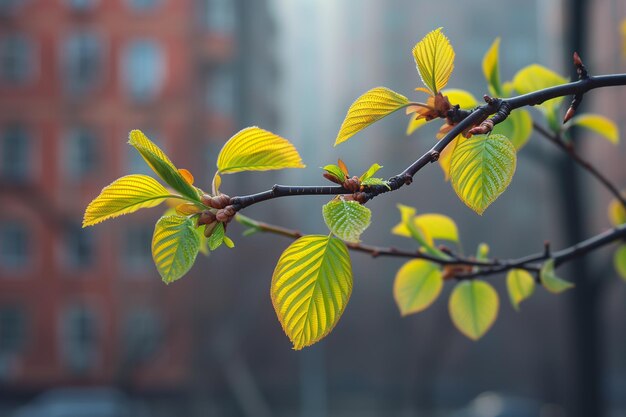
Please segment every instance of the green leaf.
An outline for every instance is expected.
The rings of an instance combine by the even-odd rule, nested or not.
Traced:
[[[540,271],[540,279],[542,284],[546,290],[554,294],[558,294],[563,292],[574,287],[573,283],[566,281],[556,276],[554,269],[554,259],[548,259],[543,265]]]
[[[370,166],[367,171],[360,176],[360,180],[361,182],[365,181],[373,176],[376,172],[382,168],[382,166],[377,163],[375,163]]]
[[[496,134],[500,134],[510,139],[516,150],[521,149],[526,144],[532,133],[533,127],[532,116],[526,109],[517,109],[512,111],[508,117],[501,123],[497,124],[494,128],[492,133]]]
[[[355,243],[360,241],[360,236],[363,232],[370,225],[371,211],[366,207],[355,201],[345,201],[342,197],[331,201],[323,206],[323,214],[324,220],[331,232],[341,239],[346,241]]]
[[[574,126],[579,126],[590,130],[600,135],[616,145],[619,143],[619,131],[617,125],[611,120],[603,116],[595,114],[582,114],[571,119],[569,127]]]
[[[516,168],[516,155],[514,147],[506,137],[497,134],[487,135],[477,135],[458,144],[451,158],[450,174],[452,186],[459,197],[466,205],[481,215],[488,206],[507,188],[511,181]]]
[[[391,188],[386,180],[385,180],[381,178],[366,178],[368,179],[362,181],[360,185],[367,186],[384,186],[390,190],[391,190]]]
[[[626,244],[621,244],[617,249],[614,256],[614,265],[616,270],[621,278],[626,281]]]
[[[208,240],[209,248],[212,251],[214,251],[221,246],[224,242],[225,234],[224,223],[218,222]]]
[[[396,275],[393,288],[395,301],[399,308],[402,315],[404,316],[422,311],[429,307],[436,299],[439,295],[443,287],[443,279],[441,271],[438,265],[424,260],[419,259],[409,261],[402,266]]]
[[[485,281],[474,279],[463,281],[455,286],[449,301],[449,311],[453,322],[459,331],[472,340],[478,340],[489,330],[494,323],[497,317],[499,308],[499,297],[493,287]]]
[[[194,222],[190,218],[174,215],[161,217],[156,224],[152,242],[152,251],[153,259],[159,273],[166,284],[171,283],[184,276],[194,263],[200,247],[199,237],[195,230],[196,228]]]
[[[132,130],[129,135],[129,144],[136,148],[142,157],[159,177],[174,189],[183,195],[194,200],[199,201],[198,191],[191,185],[173,164],[163,151],[151,141],[139,130]]]
[[[273,305],[279,320],[285,332],[297,350],[315,343],[327,335],[337,323],[347,304],[352,291],[352,270],[346,245],[339,239],[327,236],[311,235],[300,238],[291,244],[282,254],[274,271],[270,290]]]
[[[365,128],[377,121],[394,112],[409,105],[408,99],[404,96],[384,87],[378,87],[368,91],[357,99],[350,107],[339,131],[334,146],[335,146],[347,140],[355,134]]]
[[[512,269],[508,273],[506,279],[507,287],[511,303],[515,310],[519,310],[519,306],[521,302],[528,298],[533,294],[535,287],[535,280],[531,274],[525,270],[521,269]]]
[[[347,177],[344,172],[343,172],[339,166],[332,164],[330,164],[325,166],[321,169],[323,169],[329,174],[335,177],[339,183],[343,183],[347,178]]]
[[[417,69],[423,83],[434,95],[447,85],[452,72],[454,68],[454,63],[455,53],[449,41],[442,31],[442,28],[438,28],[425,36],[422,40],[417,43],[413,49],[413,54]]]
[[[513,87],[521,94],[527,94],[539,90],[567,83],[569,81],[560,75],[538,64],[532,64],[518,71],[513,80]],[[539,105],[539,108],[545,113],[548,118],[554,118],[563,100],[563,97],[558,97],[553,99],[546,101]]]
[[[147,208],[157,206],[167,198],[171,197],[170,193],[159,183],[154,179],[145,175],[129,175],[118,179],[103,189],[99,195],[88,206],[85,211],[82,226],[85,227],[97,224],[105,220],[134,212],[142,208]]]
[[[502,96],[502,89],[500,80],[499,61],[499,51],[500,39],[498,36],[494,41],[484,57],[482,63],[483,72],[488,83],[491,93],[496,96]]]
[[[246,171],[263,171],[290,168],[304,168],[301,158],[293,144],[279,136],[255,126],[246,128],[240,131],[228,140],[219,153],[217,161],[217,166],[219,173],[224,174]]]
[[[477,246],[476,255],[476,260],[484,261],[488,259],[488,257],[490,249],[489,245],[485,243],[481,243]]]

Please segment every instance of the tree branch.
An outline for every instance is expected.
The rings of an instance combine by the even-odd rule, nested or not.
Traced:
[[[555,259],[555,266],[559,266],[567,262],[622,239],[626,239],[626,224],[601,233],[588,239],[556,252],[550,252],[548,244],[542,252],[514,259],[501,260],[495,259],[480,261],[472,258],[460,256],[452,253],[450,258],[441,258],[429,255],[418,250],[412,251],[402,250],[392,247],[382,247],[359,243],[344,242],[350,250],[365,253],[375,257],[383,256],[416,259],[423,259],[444,266],[450,265],[475,267],[476,270],[465,274],[460,274],[454,277],[459,280],[476,278],[476,277],[493,275],[506,272],[512,269],[524,269],[531,272],[538,272],[540,267],[537,263],[550,259]],[[236,220],[259,231],[276,234],[294,239],[300,238],[304,235],[299,231],[255,220],[238,214]]]
[[[554,134],[535,122],[533,122],[533,128],[545,138],[571,157],[576,163],[603,184],[603,185],[626,209],[626,200],[617,187],[591,164],[580,156],[572,145],[565,142],[560,135]]]
[[[389,179],[386,186],[380,185],[367,187],[363,201],[367,201],[381,194],[398,189],[411,183],[415,174],[427,164],[437,161],[441,152],[460,134],[467,129],[480,123],[490,115],[496,113],[505,108],[509,111],[522,107],[538,105],[549,99],[571,95],[580,95],[590,90],[604,87],[626,85],[626,74],[613,74],[586,78],[573,82],[540,90],[530,93],[506,99],[489,99],[489,102],[466,113],[462,113],[463,118],[448,133],[429,150],[399,174]],[[255,194],[232,197],[231,204],[237,212],[251,205],[274,198],[297,195],[326,195],[351,194],[352,192],[341,186],[295,186],[275,185],[272,189]],[[497,121],[501,122],[505,118],[499,117]]]

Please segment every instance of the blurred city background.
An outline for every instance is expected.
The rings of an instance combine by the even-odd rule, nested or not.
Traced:
[[[613,272],[609,248],[560,273],[577,282],[578,288],[557,298],[540,290],[516,313],[509,305],[501,277],[490,278],[501,294],[500,317],[491,331],[477,344],[455,331],[446,311],[450,285],[430,310],[401,319],[392,297],[392,281],[402,261],[353,254],[354,291],[344,315],[330,336],[316,345],[295,353],[277,321],[269,296],[270,276],[281,251],[290,243],[286,238],[260,234],[244,238],[237,224],[228,229],[237,246],[200,258],[186,278],[165,287],[151,261],[150,247],[153,225],[164,209],[151,209],[81,230],[82,212],[103,187],[122,174],[150,172],[140,156],[126,143],[129,130],[139,127],[166,151],[177,166],[192,170],[199,186],[208,188],[219,148],[234,132],[255,124],[294,141],[308,167],[304,170],[225,176],[222,190],[231,195],[264,190],[275,184],[323,184],[319,167],[342,158],[355,173],[378,161],[386,178],[396,174],[432,145],[437,125],[405,137],[406,116],[394,114],[339,148],[331,147],[350,102],[367,90],[381,84],[416,99],[419,82],[410,50],[426,33],[442,25],[457,54],[450,87],[469,89],[477,98],[487,91],[481,68],[482,57],[496,37],[501,36],[501,74],[504,81],[534,61],[570,76],[572,51],[578,49],[592,74],[625,72],[621,23],[626,17],[624,0],[440,1],[399,0],[0,0],[0,416],[23,417],[318,416],[322,417],[415,416],[626,416],[626,287]],[[457,220],[467,253],[484,240],[495,257],[516,257],[539,251],[548,238],[557,249],[610,227],[605,214],[610,194],[563,159],[555,147],[535,135],[520,152],[517,173],[508,191],[480,218],[460,202],[436,165],[425,168],[410,187],[372,201],[373,224],[363,237],[367,243],[411,248],[411,242],[388,233],[398,220],[397,202],[414,206],[421,212],[440,212]],[[269,201],[246,210],[248,216],[313,233],[325,233],[320,207],[328,198],[304,197]],[[577,136],[577,147],[620,187],[626,187],[625,144],[616,148],[594,135]],[[587,94],[584,107],[612,118],[626,131],[626,90],[617,87]]]

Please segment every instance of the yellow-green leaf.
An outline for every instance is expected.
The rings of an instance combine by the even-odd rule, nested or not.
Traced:
[[[129,135],[129,144],[136,148],[143,158],[152,169],[156,173],[171,187],[185,196],[199,201],[198,192],[185,178],[174,165],[161,149],[148,138],[139,130],[132,130]]]
[[[417,43],[413,49],[413,54],[417,69],[424,85],[435,95],[447,84],[454,67],[454,61],[455,53],[447,38],[442,32],[442,28],[438,28],[425,36],[422,40]]]
[[[372,177],[366,179],[361,182],[361,185],[366,186],[384,186],[388,189],[391,190],[391,188],[387,181],[381,178],[376,178]]]
[[[610,203],[608,209],[608,213],[609,219],[613,226],[618,226],[622,224],[626,223],[626,210],[622,204],[617,199],[613,199]]]
[[[497,96],[502,96],[502,90],[500,81],[499,62],[499,51],[500,39],[498,36],[494,41],[484,57],[482,63],[483,72],[490,88],[491,93]]]
[[[560,278],[555,274],[554,259],[548,259],[543,265],[540,271],[540,279],[543,286],[550,292],[554,294],[558,294],[563,292],[574,287],[573,283],[566,281]]]
[[[511,181],[516,168],[516,155],[514,147],[506,137],[496,134],[487,135],[476,135],[460,143],[456,148],[451,158],[450,173],[452,186],[459,197],[465,204],[479,214],[483,213],[486,208],[505,190]]]
[[[281,137],[270,132],[257,127],[249,127],[240,131],[230,138],[222,148],[218,156],[217,163],[218,171],[222,174],[226,174],[245,171],[263,171],[290,168],[305,168],[301,158],[293,144]]]
[[[167,198],[171,196],[169,192],[159,183],[151,177],[144,175],[129,175],[118,179],[101,191],[100,195],[91,202],[86,209],[83,220],[83,227],[91,226],[111,218],[134,212],[142,208],[147,208],[156,206],[161,203]]]
[[[414,217],[412,221],[419,230],[423,232],[424,236],[431,246],[434,239],[448,240],[446,241],[458,242],[458,230],[454,221],[449,217],[444,215],[433,213],[426,213]],[[401,222],[392,229],[392,233],[400,236],[411,237],[411,233],[405,223]]]
[[[532,64],[518,71],[513,80],[514,88],[521,94],[527,94],[542,89],[566,83],[569,81],[555,72],[537,64]],[[549,100],[539,105],[539,108],[548,113],[554,113],[558,108],[563,100],[563,97],[557,97],[557,98]]]
[[[413,115],[409,120],[406,131],[406,135],[410,135],[428,122],[425,118],[416,119]]]
[[[440,267],[436,264],[420,259],[409,261],[402,266],[396,275],[393,288],[395,301],[402,315],[404,316],[422,311],[429,307],[434,302],[441,292],[443,285],[443,279]]]
[[[352,291],[352,270],[347,247],[341,240],[328,236],[310,235],[297,239],[282,254],[273,273],[271,288],[271,299],[278,318],[286,334],[293,344],[295,350],[299,350],[320,340],[328,334],[337,323],[347,304]]]
[[[535,287],[535,280],[531,274],[525,270],[521,269],[512,269],[508,273],[506,279],[507,287],[511,303],[516,310],[519,310],[519,306],[521,302],[528,298],[533,294]]]
[[[533,123],[531,113],[524,109],[517,109],[512,111],[508,117],[502,122],[495,126],[492,133],[496,134],[500,134],[510,139],[516,150],[518,150],[526,144],[532,133],[533,127]]]
[[[476,279],[472,280],[466,280],[456,285],[449,299],[449,311],[452,321],[459,331],[472,340],[478,340],[489,330],[494,323],[497,317],[499,308],[499,298],[494,288],[485,281]]]
[[[329,174],[336,178],[338,183],[342,183],[348,178],[339,166],[332,164],[330,164],[325,166],[321,169],[323,169]]]
[[[189,270],[195,261],[197,255],[200,248],[200,242],[198,233],[196,233],[194,221],[189,218],[181,216],[174,215],[161,217],[155,227],[152,243],[152,251],[153,259],[159,273],[166,284],[171,283],[180,278]]]
[[[590,130],[602,136],[614,144],[619,144],[619,131],[617,125],[611,120],[603,116],[595,114],[582,114],[571,119],[570,126],[579,126]]]
[[[448,97],[449,102],[453,105],[459,105],[461,109],[468,110],[473,108],[479,105],[479,103],[476,99],[471,93],[461,89],[447,89],[442,91],[443,95]]]
[[[614,256],[614,265],[617,272],[622,279],[626,281],[626,244],[621,244],[617,249]]]
[[[445,180],[448,181],[450,177],[450,167],[452,159],[452,156],[459,144],[467,140],[461,133],[456,138],[451,141],[441,152],[438,160],[440,167],[444,173]]]
[[[373,176],[376,172],[382,168],[382,166],[377,163],[373,163],[367,171],[360,176],[360,180],[361,182],[365,181]]]
[[[363,232],[370,225],[371,211],[366,207],[355,201],[345,201],[342,197],[331,201],[323,206],[323,216],[324,220],[331,232],[341,239],[350,242],[356,243],[360,241],[360,236]]]
[[[365,128],[377,121],[394,112],[409,105],[408,99],[404,96],[384,87],[378,87],[370,90],[358,98],[350,107],[338,133],[334,146],[335,146],[347,140],[355,134]]]

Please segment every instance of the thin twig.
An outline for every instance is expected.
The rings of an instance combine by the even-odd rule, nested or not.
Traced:
[[[466,113],[462,113],[465,117],[448,132],[444,138],[439,141],[429,150],[399,174],[389,179],[386,184],[368,187],[365,194],[364,202],[386,192],[397,190],[403,186],[411,183],[415,174],[426,165],[437,160],[441,152],[460,134],[467,129],[483,121],[490,115],[496,113],[504,106],[510,111],[521,107],[538,105],[549,99],[571,95],[582,94],[590,90],[604,87],[626,85],[626,74],[616,74],[592,77],[540,90],[530,93],[506,99],[495,99]],[[231,198],[231,204],[235,210],[239,211],[251,205],[274,198],[297,195],[326,195],[351,194],[350,191],[341,186],[295,186],[275,185],[272,189],[255,194],[235,197]]]
[[[548,259],[554,259],[555,266],[559,266],[571,260],[585,255],[620,239],[626,239],[626,224],[606,231],[569,247],[556,252],[549,252],[545,250],[538,253],[525,256],[520,258],[504,260],[498,259],[484,260],[480,261],[472,258],[462,257],[456,254],[447,259],[429,255],[418,250],[414,251],[401,250],[396,248],[376,246],[360,243],[352,243],[346,242],[347,247],[352,250],[368,254],[374,257],[382,256],[403,258],[424,259],[443,266],[448,265],[475,266],[479,269],[470,273],[454,276],[459,280],[467,279],[498,274],[514,269],[522,269],[532,272],[537,272],[540,268],[537,264]],[[255,220],[246,217],[242,223],[264,232],[276,234],[294,239],[304,236],[299,231]]]
[[[626,209],[626,200],[617,187],[607,178],[601,173],[590,163],[580,156],[576,151],[574,147],[567,143],[558,135],[554,134],[535,122],[533,122],[533,128],[543,137],[552,143],[564,152],[576,162],[581,167],[603,184],[603,185]]]

